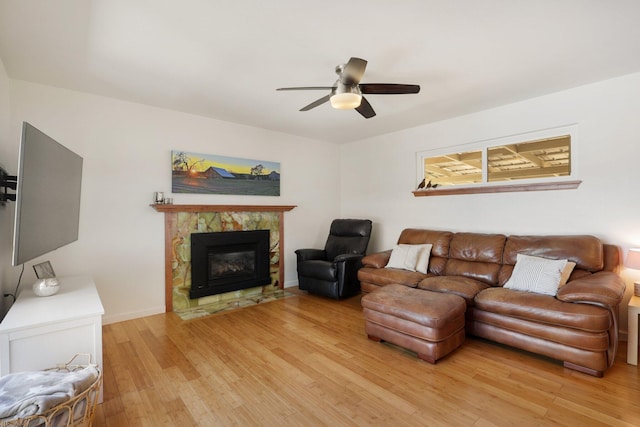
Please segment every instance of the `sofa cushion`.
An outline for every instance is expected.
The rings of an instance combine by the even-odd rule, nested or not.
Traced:
[[[549,325],[559,326],[593,332],[600,332],[607,331],[611,325],[610,315],[607,309],[590,304],[579,304],[560,301],[552,296],[512,290],[499,287],[494,287],[481,291],[475,298],[475,305],[477,309]]]
[[[449,248],[450,242],[453,236],[453,233],[448,231],[443,231],[420,229],[404,229],[401,233],[398,239],[398,244],[420,244],[429,243],[433,245],[432,251],[432,255],[442,257],[447,257],[449,253]]]
[[[419,272],[390,268],[380,268],[364,267],[358,270],[358,279],[362,282],[371,283],[380,286],[384,286],[396,283],[411,287],[416,287],[419,282],[428,276]]]
[[[504,264],[509,265],[515,265],[518,253],[552,259],[566,259],[576,263],[576,269],[581,269],[589,271],[600,271],[604,266],[604,253],[603,246],[600,240],[593,236],[582,235],[578,236],[509,236],[506,242],[504,252]]]
[[[457,295],[465,299],[467,306],[470,307],[474,305],[474,297],[482,290],[487,289],[489,285],[481,281],[461,276],[434,276],[423,279],[418,285],[418,288],[436,292],[449,293]]]
[[[499,264],[466,261],[451,259],[447,262],[444,275],[449,276],[462,276],[478,280],[493,286],[497,285],[499,276],[500,266]]]
[[[452,239],[449,257],[445,268],[444,275],[451,276],[462,276],[471,278],[482,281],[493,286],[497,285],[500,271],[504,247],[506,236],[499,234],[461,233],[456,233]]]
[[[556,295],[562,278],[562,274],[567,264],[567,260],[553,260],[521,254],[517,254],[517,261],[510,279],[504,284],[503,288],[537,293],[554,296]]]
[[[609,335],[607,331],[593,332],[564,327],[553,326],[535,321],[515,317],[505,316],[498,314],[477,309],[473,309],[473,321],[474,326],[481,324],[487,324],[505,331],[511,331],[526,335],[534,344],[536,338],[546,341],[551,341],[563,345],[591,352],[606,352],[609,345]],[[561,358],[560,352],[553,352],[552,357]],[[536,347],[533,351],[540,352],[540,347]]]
[[[460,233],[456,233],[451,241],[451,245],[449,257],[455,259],[475,262],[496,263],[501,263],[502,259],[506,236],[501,234]]]

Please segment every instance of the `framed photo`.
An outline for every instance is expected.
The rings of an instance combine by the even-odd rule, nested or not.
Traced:
[[[42,279],[55,278],[55,273],[49,260],[44,262],[40,263],[33,266],[36,275],[38,279]]]

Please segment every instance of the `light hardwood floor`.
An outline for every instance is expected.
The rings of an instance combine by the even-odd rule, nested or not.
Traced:
[[[460,349],[432,365],[397,347],[368,340],[364,332],[359,296],[345,301],[335,301],[302,293],[285,299],[189,321],[181,321],[173,312],[104,326],[104,403],[97,408],[94,426],[428,426],[536,426],[545,425],[588,426],[640,426],[640,382],[638,367],[625,364],[626,348],[623,342],[614,366],[599,379],[565,369],[558,362],[475,338],[468,338]]]

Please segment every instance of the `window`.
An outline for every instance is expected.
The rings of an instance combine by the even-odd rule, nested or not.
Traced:
[[[561,176],[569,176],[571,172],[571,135],[555,137],[507,145],[496,146],[487,148],[487,181],[492,182],[539,178],[551,178]]]
[[[420,195],[432,195],[423,193],[437,189],[440,194],[457,194],[463,191],[443,191],[454,187],[483,189],[466,191],[472,193],[476,192],[521,191],[536,189],[575,188],[580,182],[575,180],[575,169],[572,157],[576,131],[575,126],[562,127],[465,145],[457,149],[450,147],[445,149],[426,151],[418,153],[418,181],[424,180],[427,184],[413,194]],[[547,184],[565,183],[560,186]],[[566,183],[577,184],[572,187]]]
[[[425,179],[433,184],[442,186],[449,185],[464,185],[482,183],[482,151],[470,151],[468,152],[454,153],[425,158],[424,163],[424,175]]]

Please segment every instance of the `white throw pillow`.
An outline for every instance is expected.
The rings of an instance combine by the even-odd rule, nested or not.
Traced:
[[[421,272],[426,275],[432,244],[421,244],[417,245],[409,244],[400,244],[395,246],[394,246],[389,260],[386,266],[388,268],[395,268]]]
[[[430,253],[432,249],[432,244],[423,244],[419,245],[414,245],[420,247],[417,261],[416,265],[415,270],[421,273],[426,274],[428,273],[428,268],[430,256]]]
[[[553,260],[521,254],[517,254],[516,263],[511,276],[509,280],[505,283],[504,288],[556,296],[563,271],[567,263],[567,259],[559,260]]]

